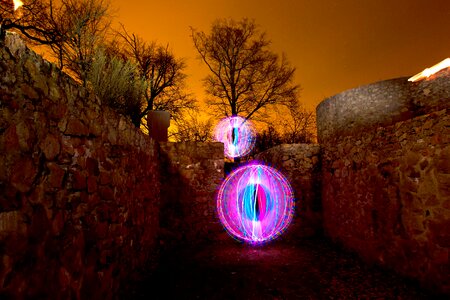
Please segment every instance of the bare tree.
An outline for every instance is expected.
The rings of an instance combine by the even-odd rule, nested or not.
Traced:
[[[38,44],[52,44],[64,38],[55,29],[49,21],[53,12],[53,1],[37,0],[32,0],[26,1],[19,6],[14,4],[12,0],[0,0],[0,40],[4,39],[7,30],[13,30],[18,31],[31,41]]]
[[[314,112],[305,108],[299,103],[294,103],[290,107],[282,106],[276,107],[272,121],[273,122],[263,123],[259,122],[259,126],[265,126],[257,134],[255,146],[252,152],[253,155],[273,147],[281,144],[310,143],[314,143],[316,140],[316,130],[315,121],[316,121]]]
[[[185,92],[185,80],[186,76],[183,72],[185,65],[182,59],[176,59],[168,46],[164,47],[153,42],[149,44],[135,34],[128,33],[122,25],[122,31],[118,33],[122,40],[124,45],[123,49],[116,49],[116,51],[123,53],[125,57],[131,59],[137,66],[139,74],[147,82],[147,89],[145,95],[145,102],[141,111],[133,119],[133,123],[137,126],[139,126],[143,117],[145,117],[150,110],[165,110],[171,112],[171,118],[175,120],[179,119],[183,109],[195,107],[195,102],[191,95]]]
[[[18,30],[27,38],[37,44],[50,46],[51,53],[55,58],[60,69],[68,72],[84,84],[97,47],[104,39],[109,23],[107,19],[109,3],[105,0],[61,0],[56,3],[51,0],[27,0],[16,12],[11,5],[3,5],[3,0],[0,9],[1,33],[9,29]]]
[[[60,8],[53,9],[48,21],[58,34],[65,37],[50,45],[54,57],[57,61],[59,68],[68,72],[85,85],[89,71],[96,53],[96,49],[102,44],[109,29],[110,22],[108,18],[108,11],[109,3],[105,0],[62,0]]]
[[[145,91],[140,102],[136,103],[136,95],[132,96],[132,101],[119,97],[114,100],[105,101],[121,111],[126,110],[136,127],[140,126],[142,118],[146,116],[149,110],[168,110],[174,120],[180,117],[184,108],[193,108],[195,104],[191,95],[185,92],[185,75],[183,71],[185,65],[183,61],[175,57],[168,47],[163,47],[153,43],[147,43],[135,34],[129,34],[124,27],[120,35],[121,41],[110,42],[110,35],[109,0],[65,0],[55,1],[58,5],[51,0],[29,0],[20,10],[20,14],[14,11],[12,2],[1,6],[0,12],[1,30],[12,29],[19,30],[38,44],[49,45],[52,55],[60,69],[66,72],[86,86],[89,80],[93,78],[91,73],[93,65],[101,56],[96,56],[96,50],[100,48],[105,49],[104,55],[111,58],[121,58],[125,67],[129,59],[137,71],[134,77],[142,77],[145,82]],[[105,74],[122,68],[117,60],[112,64],[97,64],[95,72]],[[89,86],[98,92],[104,90],[104,86],[109,80],[90,82]]]
[[[314,112],[310,110],[308,110],[299,103],[293,103],[293,105],[286,107],[281,107],[281,111],[277,112],[276,122],[278,129],[281,133],[282,138],[282,142],[290,144],[295,143],[313,143],[316,138],[316,128],[315,124],[316,120]]]
[[[278,130],[272,125],[268,125],[268,127],[261,131],[257,133],[254,149],[253,147],[252,151],[252,155],[262,152],[273,147],[277,145],[283,144],[283,140],[282,136]]]
[[[206,91],[213,98],[207,101],[217,114],[222,116],[239,115],[248,119],[263,116],[269,106],[281,104],[288,105],[296,100],[299,87],[293,83],[295,68],[291,67],[284,55],[280,57],[269,50],[270,41],[266,39],[265,33],[261,33],[254,21],[244,19],[238,22],[231,20],[218,20],[213,23],[210,34],[190,28],[194,45],[200,56],[210,70],[210,74],[204,79]]]
[[[204,142],[212,141],[213,121],[211,117],[207,118],[202,118],[197,109],[188,109],[184,111],[183,116],[174,121],[175,125],[173,130],[171,130],[170,135],[176,142],[185,142],[187,141]]]

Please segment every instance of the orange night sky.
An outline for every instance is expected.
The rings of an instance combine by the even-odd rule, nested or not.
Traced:
[[[278,53],[285,53],[292,65],[296,67],[296,80],[302,87],[301,100],[308,108],[312,109],[325,98],[350,88],[386,79],[413,75],[432,65],[450,56],[450,0],[341,0],[330,1],[320,0],[228,0],[224,1],[202,0],[121,1],[112,0],[113,9],[117,21],[123,23],[130,32],[136,33],[149,41],[155,40],[163,44],[169,44],[176,56],[185,58],[187,66],[185,71],[188,76],[187,84],[201,102],[204,97],[201,80],[207,72],[206,67],[198,60],[190,36],[190,26],[207,32],[215,19],[231,17],[235,19],[246,17],[254,19],[272,42],[272,50]]]

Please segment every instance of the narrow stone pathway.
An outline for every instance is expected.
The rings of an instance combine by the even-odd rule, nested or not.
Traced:
[[[322,238],[312,240],[301,240],[297,245],[274,242],[268,245],[256,247],[235,243],[228,245],[207,246],[199,250],[189,249],[180,249],[172,253],[163,253],[160,266],[153,276],[138,286],[134,291],[134,295],[128,295],[127,299],[435,299],[439,297],[420,289],[416,283],[374,266],[367,266],[352,254],[336,250]]]

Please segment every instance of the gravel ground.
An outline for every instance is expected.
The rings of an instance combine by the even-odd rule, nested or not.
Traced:
[[[336,250],[322,238],[312,240],[300,240],[298,244],[274,242],[268,245],[256,247],[235,243],[228,245],[212,245],[197,249],[184,248],[170,253],[163,253],[159,267],[151,277],[134,288],[133,293],[127,295],[127,299],[437,299],[441,297],[420,289],[417,283],[403,278],[374,266],[367,266],[352,254]]]

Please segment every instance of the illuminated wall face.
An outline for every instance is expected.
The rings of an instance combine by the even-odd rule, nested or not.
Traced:
[[[256,244],[270,240],[280,235],[287,227],[292,219],[294,211],[294,201],[293,192],[286,178],[278,171],[270,167],[259,164],[251,164],[240,167],[228,176],[221,186],[218,194],[217,207],[220,220],[228,232],[237,239]]]
[[[255,141],[255,134],[253,129],[249,121],[241,117],[236,116],[222,119],[215,129],[215,139],[220,142],[224,143],[224,155],[230,158],[240,157],[245,155],[249,153],[252,149],[254,145]]]

